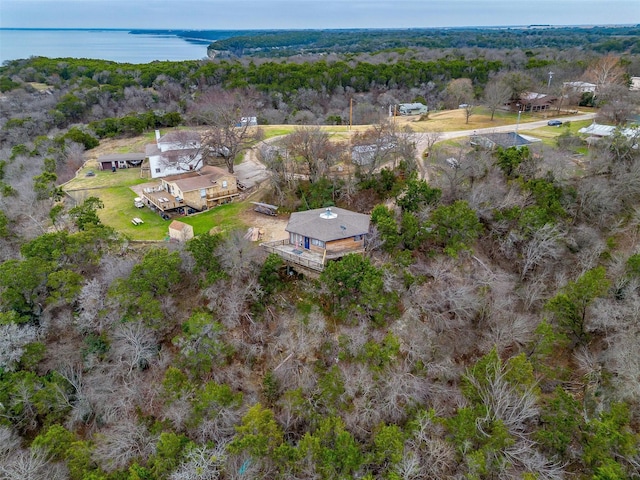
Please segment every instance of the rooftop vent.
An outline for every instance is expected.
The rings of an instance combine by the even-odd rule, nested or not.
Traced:
[[[320,215],[321,218],[326,219],[332,219],[337,218],[338,215],[336,213],[332,212],[331,208],[326,208],[325,212],[324,212],[321,214]]]

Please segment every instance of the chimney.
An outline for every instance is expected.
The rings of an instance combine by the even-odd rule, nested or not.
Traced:
[[[160,134],[160,130],[156,129],[155,131],[156,143],[158,144],[160,140],[161,136]]]

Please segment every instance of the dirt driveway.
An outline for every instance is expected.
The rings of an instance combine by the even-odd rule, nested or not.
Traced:
[[[262,234],[260,240],[266,242],[286,239],[289,235],[285,230],[288,220],[288,215],[271,216],[259,213],[254,211],[253,208],[248,208],[240,214],[241,221],[250,227],[261,229]]]

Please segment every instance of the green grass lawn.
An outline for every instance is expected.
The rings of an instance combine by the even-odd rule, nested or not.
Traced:
[[[114,173],[110,170],[106,171],[95,169],[89,164],[79,170],[76,177],[65,184],[64,189],[68,191],[70,190],[100,188],[126,186],[131,186],[148,182],[150,179],[140,178],[140,168],[120,169]],[[86,177],[86,173],[90,170],[94,172],[95,176]]]
[[[239,219],[239,215],[242,210],[246,209],[248,204],[245,202],[234,202],[216,207],[208,211],[186,217],[178,218],[181,221],[194,227],[194,235],[199,235],[208,232],[213,228],[223,231],[227,231],[239,228],[244,228],[245,226]]]
[[[104,208],[98,211],[99,217],[104,224],[111,227],[133,240],[152,241],[162,241],[168,237],[168,228],[170,221],[163,220],[159,215],[147,207],[137,209],[134,205],[135,192],[125,185],[88,190],[73,190],[68,193],[77,201],[82,201],[91,196],[98,197],[104,204]],[[208,232],[216,226],[218,230],[225,231],[246,227],[239,219],[239,213],[248,206],[245,201],[223,205],[202,213],[186,217],[177,217],[176,219],[193,226],[196,235]],[[144,223],[136,226],[130,221],[136,217],[142,219]]]

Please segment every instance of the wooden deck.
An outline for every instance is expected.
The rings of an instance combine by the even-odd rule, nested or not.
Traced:
[[[159,187],[150,187],[144,189],[143,194],[144,198],[151,204],[161,211],[174,210],[174,209],[187,206],[186,205],[183,200],[178,201],[178,199]]]
[[[317,272],[323,272],[327,261],[338,259],[350,253],[364,253],[364,249],[352,250],[345,250],[320,253],[305,249],[289,242],[289,238],[277,241],[260,243],[260,246],[270,253],[274,253],[280,256],[287,262],[295,266],[301,266],[307,269]]]

